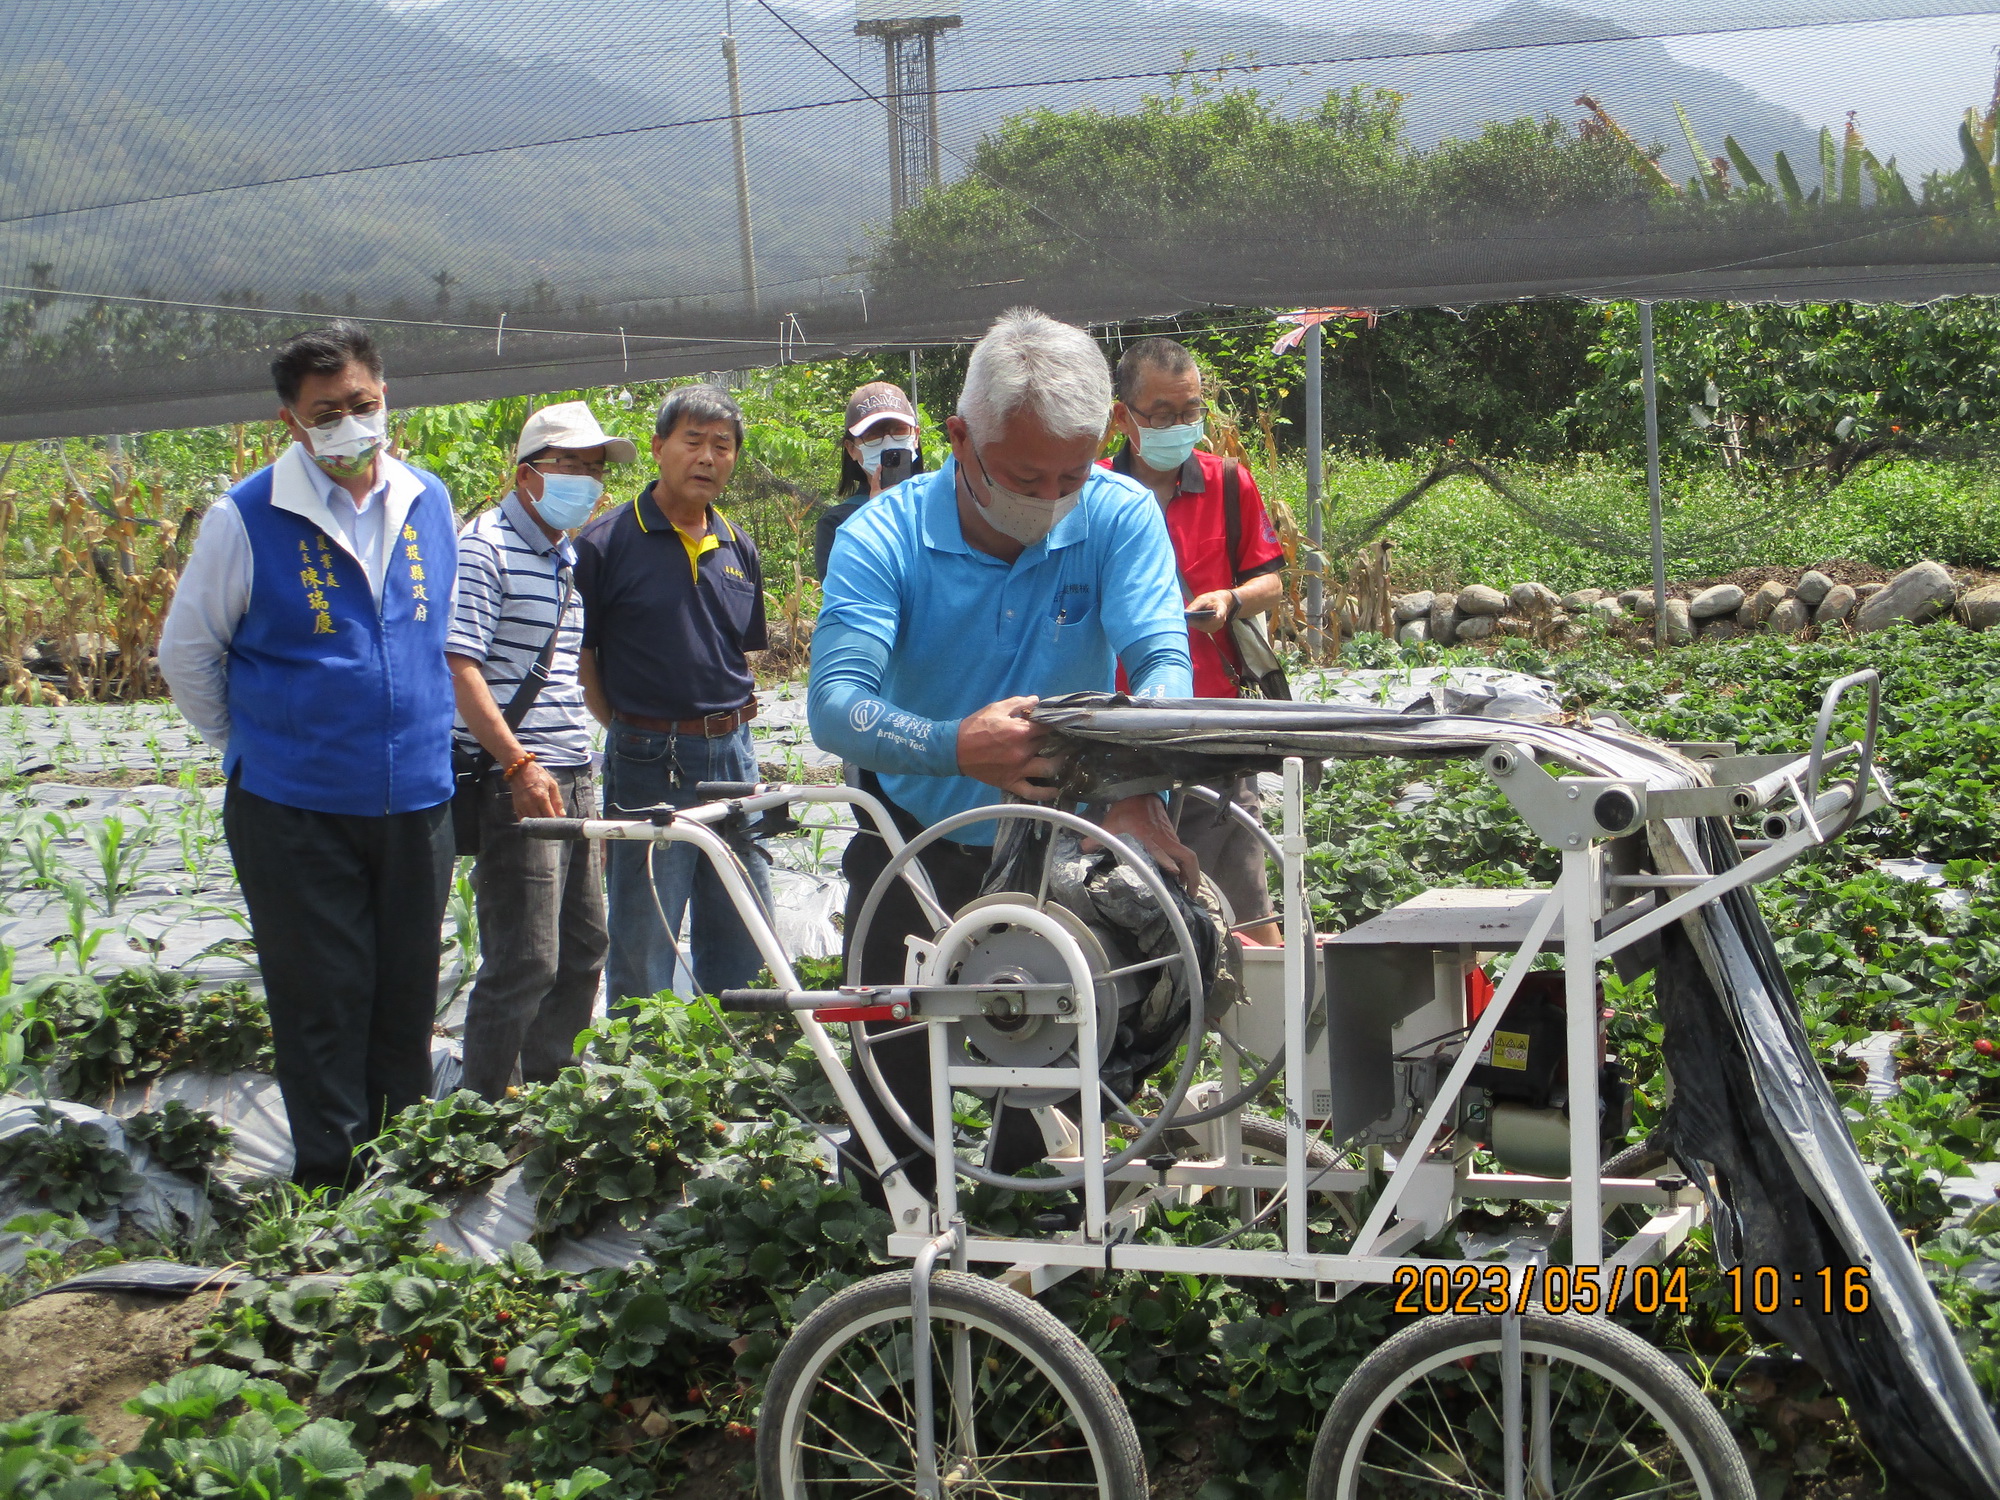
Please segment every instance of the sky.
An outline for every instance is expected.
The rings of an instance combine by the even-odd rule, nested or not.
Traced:
[[[1681,61],[1718,70],[1798,113],[1811,127],[1828,126],[1839,136],[1847,111],[1857,110],[1857,125],[1880,157],[1894,152],[1913,187],[1924,170],[1955,168],[1960,158],[1955,133],[1967,105],[1984,105],[1993,96],[2000,14],[1939,19],[1777,30],[1671,39],[1665,45]]]

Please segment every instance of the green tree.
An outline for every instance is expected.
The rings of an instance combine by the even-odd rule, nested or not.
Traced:
[[[1654,309],[1662,439],[1669,449],[1741,470],[1746,480],[1765,486],[1826,488],[1868,463],[1905,454],[1952,454],[1980,450],[2000,429],[2000,300],[1963,297],[1923,307],[1839,303],[1789,307],[1670,302]],[[1634,305],[1604,307],[1595,343],[1585,357],[1596,372],[1567,415],[1579,447],[1630,450],[1640,442],[1640,346]]]

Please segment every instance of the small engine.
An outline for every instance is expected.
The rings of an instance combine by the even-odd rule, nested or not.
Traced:
[[[1484,1094],[1483,1107],[1475,1102],[1469,1112],[1475,1122],[1483,1112],[1486,1144],[1508,1169],[1536,1176],[1567,1176],[1570,1156],[1568,1094],[1566,977],[1561,971],[1537,971],[1526,975],[1501,1024],[1482,1051],[1468,1082]],[[1631,1100],[1623,1069],[1614,1061],[1601,1064],[1599,1092],[1600,1140],[1608,1146],[1622,1142],[1630,1126]],[[1598,1052],[1602,1056],[1602,1025]]]

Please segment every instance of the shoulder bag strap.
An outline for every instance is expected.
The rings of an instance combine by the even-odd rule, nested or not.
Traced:
[[[542,688],[550,679],[550,666],[574,590],[572,568],[567,564],[561,564],[557,575],[561,588],[553,629],[503,713],[503,720],[510,730],[516,730],[531,709]]]
[[[1241,534],[1241,508],[1240,504],[1241,486],[1239,460],[1226,457],[1223,461],[1224,500],[1227,556],[1232,579],[1240,581],[1238,563]]]

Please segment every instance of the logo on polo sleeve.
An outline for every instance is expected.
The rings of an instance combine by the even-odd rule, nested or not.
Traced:
[[[885,704],[879,700],[864,699],[853,704],[850,709],[849,718],[851,727],[857,732],[866,733],[873,730],[880,721],[884,712]]]

